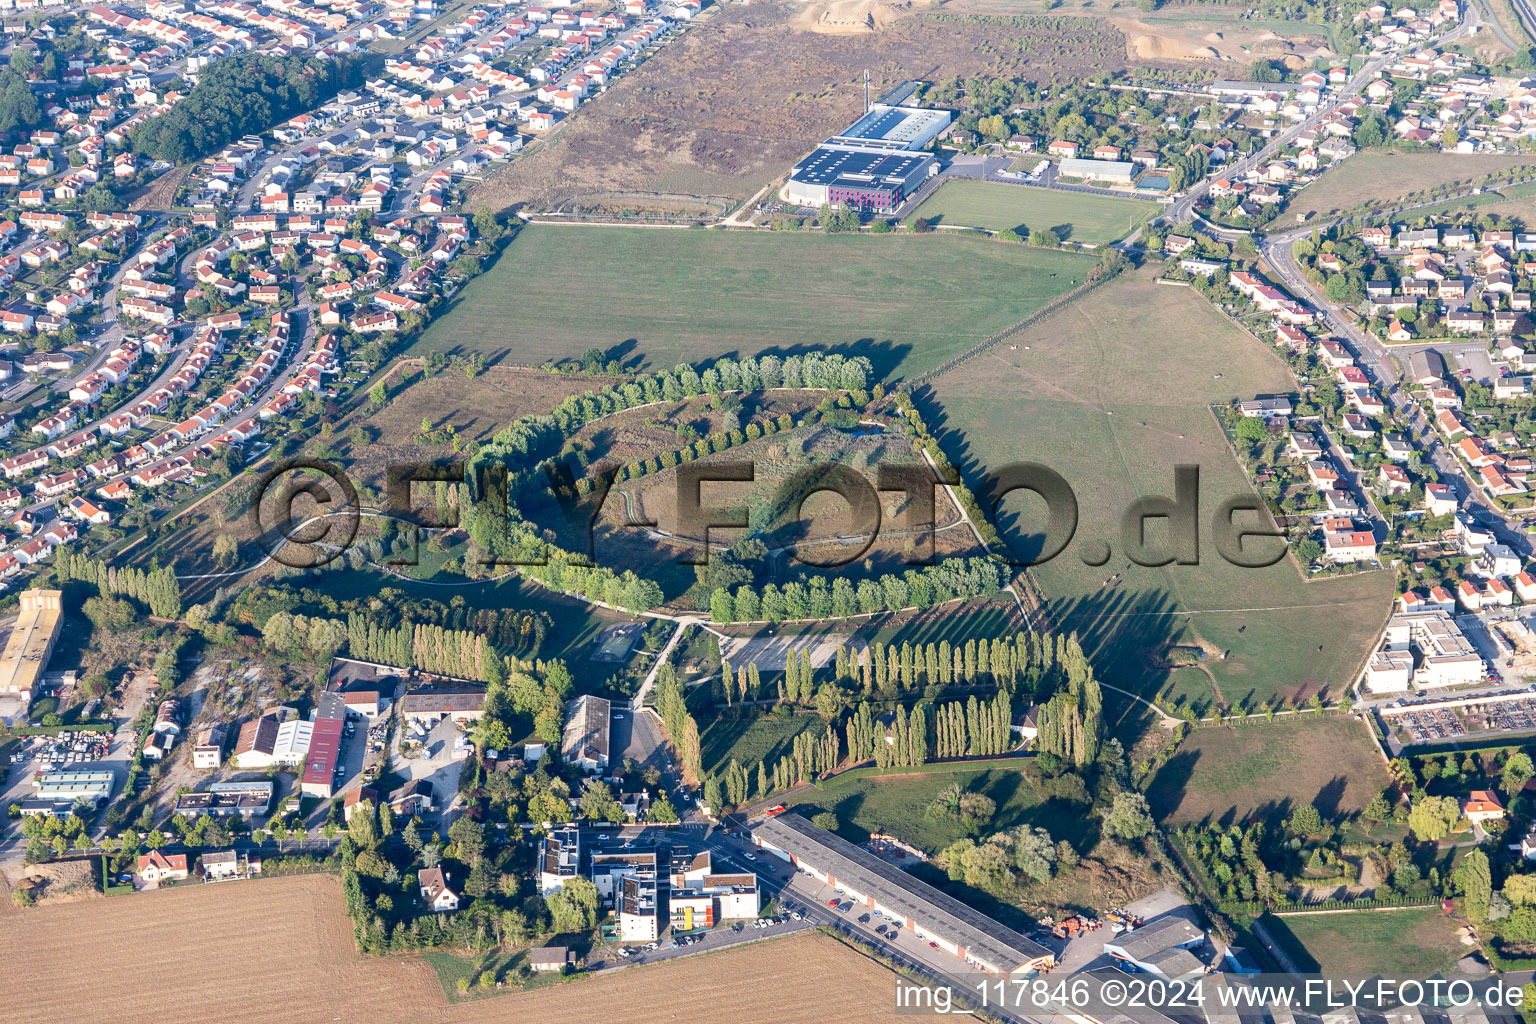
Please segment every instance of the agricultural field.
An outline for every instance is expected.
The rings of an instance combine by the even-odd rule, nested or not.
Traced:
[[[863,107],[863,69],[870,69],[876,96],[910,76],[937,82],[958,75],[1074,80],[1124,66],[1125,44],[1117,31],[1093,22],[1046,17],[977,19],[952,17],[918,7],[862,1],[862,14],[876,19],[873,29],[857,10],[845,26],[828,3],[719,6],[656,56],[609,88],[601,102],[582,109],[553,138],[500,169],[469,198],[475,208],[561,209],[571,199],[630,207],[694,197],[721,197],[738,204],[781,176],[820,141],[852,121]]]
[[[759,761],[771,765],[790,751],[795,737],[804,731],[819,735],[825,732],[826,721],[814,713],[777,714],[764,711],[760,714],[753,712],[723,715],[705,723],[700,737],[702,762],[707,772],[718,772],[734,759],[753,773]]]
[[[1265,916],[1262,920],[1265,930],[1285,950],[1300,971],[1359,977],[1376,976],[1429,978],[1450,970],[1471,949],[1457,937],[1457,923],[1436,908],[1417,908],[1375,912],[1366,911],[1344,914]]]
[[[993,231],[1012,229],[1026,237],[1034,229],[1054,230],[1061,239],[1098,245],[1123,238],[1162,209],[1151,201],[1116,198],[1062,190],[964,180],[947,181],[915,211],[910,219],[925,218],[933,225],[977,227]]]
[[[1074,539],[1056,558],[1030,570],[1046,601],[1047,622],[1056,632],[1078,632],[1104,680],[1151,698],[1170,678],[1160,653],[1170,644],[1199,645],[1215,653],[1194,669],[1207,675],[1214,699],[1232,707],[1344,688],[1354,676],[1387,616],[1394,582],[1388,573],[1368,573],[1321,583],[1305,583],[1288,559],[1261,570],[1232,566],[1217,552],[1212,537],[1212,515],[1230,497],[1258,499],[1229,450],[1208,406],[1238,397],[1290,391],[1295,384],[1277,357],[1187,289],[1159,286],[1145,269],[1097,289],[1019,335],[968,360],[921,389],[918,398],[930,428],[976,490],[985,471],[1022,461],[1041,462],[1063,476],[1075,492],[1080,517]],[[1147,568],[1129,563],[1120,529],[1122,514],[1143,496],[1173,496],[1174,468],[1188,463],[1200,468],[1199,564]],[[1026,491],[1006,499],[1000,514],[1003,535],[1020,559],[1038,555],[1046,520],[1044,502]],[[1167,553],[1166,520],[1148,523],[1149,546]],[[1252,528],[1256,518],[1244,513],[1237,524]]]
[[[0,929],[0,955],[31,980],[8,995],[6,1012],[18,1020],[88,1021],[130,1024],[165,1015],[166,1006],[199,1007],[199,1017],[213,1024],[307,1022],[339,1016],[375,1021],[410,1020],[420,1011],[443,1004],[441,990],[430,970],[416,961],[403,967],[396,959],[366,959],[356,953],[337,878],[323,874],[208,886],[186,886],[150,894],[110,897],[8,913]],[[286,991],[306,993],[302,1000],[274,998],[273,979],[280,974]]]
[[[724,355],[787,354],[813,347],[869,356],[880,377],[919,374],[1010,325],[1081,281],[1094,264],[1090,257],[1000,244],[989,240],[925,235],[827,235],[816,232],[726,232],[534,225],[523,228],[492,268],[470,283],[423,335],[415,351],[481,355],[527,366],[570,357],[597,346],[627,364],[667,369],[683,361],[699,363]]]
[[[1385,767],[1363,724],[1349,716],[1318,719],[1307,715],[1240,727],[1201,728],[1193,730],[1154,777],[1146,795],[1154,813],[1161,820],[1179,823],[1209,821],[1223,822],[1283,816],[1302,803],[1313,803],[1326,819],[1355,814],[1388,784]]]
[[[356,952],[336,877],[316,875],[189,887],[19,910],[7,895],[0,910],[0,956],[30,982],[7,995],[7,1019],[133,1024],[166,1016],[166,1007],[198,1007],[197,1019],[208,1024],[309,1024],[317,1020],[364,1020],[376,1024],[451,1024],[529,1019],[561,1024],[612,1018],[650,1024],[672,1021],[679,1005],[698,1005],[718,994],[722,975],[751,990],[767,988],[788,975],[811,987],[830,1015],[858,1024],[889,1021],[891,976],[884,968],[829,938],[807,934],[579,981],[579,999],[563,986],[449,1005],[433,968],[416,956],[366,957]],[[750,1000],[731,1012],[742,1024],[763,1024],[783,1018],[781,1001]]]
[[[1484,175],[1513,167],[1530,167],[1536,171],[1536,155],[1444,154],[1436,152],[1383,149],[1358,152],[1297,193],[1287,209],[1287,214],[1319,214],[1348,209],[1368,201],[1397,196],[1454,182],[1481,179]]]
[[[837,814],[840,834],[851,841],[862,842],[872,833],[887,833],[933,854],[968,833],[962,824],[929,816],[926,809],[939,793],[952,784],[993,798],[998,809],[988,824],[988,831],[1008,829],[1023,824],[1044,826],[1054,837],[1082,845],[1091,826],[1083,813],[1083,804],[1045,794],[1044,785],[1020,768],[974,769],[958,763],[927,766],[927,770],[882,774],[847,773],[785,801],[807,817],[824,810]]]

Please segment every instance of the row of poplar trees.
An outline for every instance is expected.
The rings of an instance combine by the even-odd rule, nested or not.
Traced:
[[[923,701],[910,708],[898,701],[885,711],[869,699],[860,700],[848,713],[840,729],[834,723],[824,732],[805,731],[796,736],[790,752],[776,762],[747,767],[733,759],[717,777],[706,777],[707,797],[713,806],[738,805],[750,798],[763,797],[848,763],[871,762],[880,770],[921,765],[935,759],[999,756],[1017,746],[1012,728],[1016,694],[1054,693],[1039,709],[1037,749],[1081,768],[1098,758],[1103,725],[1102,691],[1076,637],[1053,637],[1021,632],[1011,639],[925,646],[952,656],[960,674],[951,673],[950,680],[980,680],[983,665],[1000,667],[997,691],[939,703]],[[780,688],[786,699],[807,699],[815,692],[808,659],[792,653]],[[763,684],[755,663],[724,672],[744,700],[762,693]],[[676,684],[676,696],[662,712],[670,730],[676,718],[696,747],[697,725],[687,713]],[[833,665],[840,678],[861,663],[856,652],[840,649]],[[974,675],[962,673],[972,664]]]

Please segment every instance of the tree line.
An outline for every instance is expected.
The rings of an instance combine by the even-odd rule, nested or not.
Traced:
[[[910,608],[928,609],[958,598],[990,597],[998,593],[1006,583],[1006,571],[1000,563],[984,557],[946,559],[937,564],[859,581],[856,585],[843,576],[834,577],[830,588],[795,582],[786,583],[782,588],[776,584],[740,584],[733,594],[723,587],[712,592],[710,600],[711,620],[723,624],[765,621],[774,624],[787,620],[837,618]]]
[[[1020,630],[1011,637],[973,638],[952,644],[948,639],[921,644],[874,641],[862,647],[839,644],[831,663],[833,684],[858,688],[866,698],[876,694],[887,701],[934,686],[947,687],[989,683],[1012,692],[1035,693],[1058,665],[1077,664],[1082,652],[1074,639]],[[825,680],[818,684],[811,649],[787,652],[783,672],[772,691],[764,685],[758,663],[736,664],[725,658],[715,699],[728,706],[751,701],[771,700],[806,705],[819,704]]]

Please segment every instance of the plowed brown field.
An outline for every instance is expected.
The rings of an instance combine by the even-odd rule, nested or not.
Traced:
[[[335,1020],[375,1024],[533,1020],[545,1024],[586,1024],[593,1021],[765,1024],[787,1021],[869,1022],[893,1020],[893,975],[834,941],[808,934],[650,967],[634,968],[570,985],[449,1005],[431,968],[414,957],[366,958],[355,951],[336,878],[304,876],[167,890],[17,911],[9,899],[0,915],[0,960],[14,980],[0,1006],[0,1020],[142,1024],[146,1022],[195,1020],[202,1024],[310,1024]]]

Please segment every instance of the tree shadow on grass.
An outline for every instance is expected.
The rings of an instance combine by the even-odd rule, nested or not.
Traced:
[[[1262,919],[1263,928],[1275,942],[1283,948],[1299,971],[1303,973],[1317,973],[1321,971],[1320,965],[1306,950],[1303,944],[1290,929],[1283,919],[1267,913]]]

